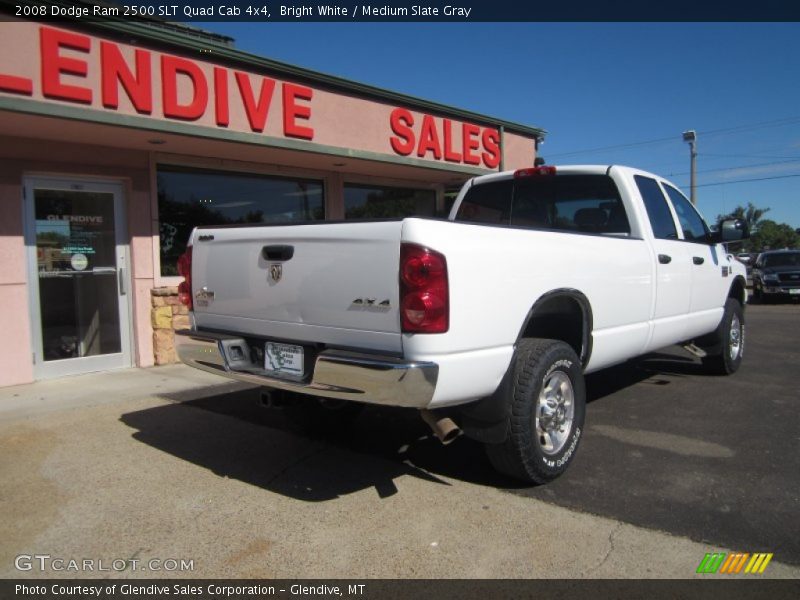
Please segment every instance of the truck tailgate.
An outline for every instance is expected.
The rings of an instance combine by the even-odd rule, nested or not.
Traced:
[[[197,327],[259,336],[280,340],[318,343],[400,353],[402,347],[398,306],[398,271],[402,220],[389,222],[327,223],[303,225],[222,228],[197,230],[193,237],[192,286],[195,299],[194,312]]]

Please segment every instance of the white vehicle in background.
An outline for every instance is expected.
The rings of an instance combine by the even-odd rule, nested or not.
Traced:
[[[682,344],[699,357],[711,372],[729,374],[739,369],[744,347],[745,267],[725,253],[722,243],[746,238],[746,224],[740,220],[725,220],[713,234],[688,200],[672,184],[656,175],[621,166],[545,166],[478,177],[465,183],[447,221],[410,218],[391,221],[199,228],[192,232],[189,249],[180,262],[182,299],[191,306],[192,329],[176,334],[179,356],[187,365],[287,393],[317,417],[351,414],[355,402],[417,408],[445,443],[461,432],[485,444],[491,463],[504,474],[542,484],[562,474],[573,459],[582,434],[585,410],[584,375],[672,344]]]

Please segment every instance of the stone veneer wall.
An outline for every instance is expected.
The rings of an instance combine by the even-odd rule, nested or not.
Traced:
[[[151,322],[153,329],[153,342],[155,365],[161,365],[170,364],[179,362],[176,353],[174,343],[174,330],[188,329],[190,325],[187,307],[179,301],[177,287],[159,287],[151,290]]]

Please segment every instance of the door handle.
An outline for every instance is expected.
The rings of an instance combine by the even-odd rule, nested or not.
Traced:
[[[119,295],[123,296],[126,295],[125,274],[125,270],[123,266],[117,270],[118,276]]]
[[[272,261],[288,261],[293,257],[294,247],[290,245],[270,245],[262,247],[262,256],[265,260]]]
[[[660,264],[669,264],[672,260],[671,256],[663,254],[658,254],[658,259]]]
[[[697,256],[693,257],[693,263],[696,265],[702,265],[704,262],[704,258],[702,257],[695,257]]]

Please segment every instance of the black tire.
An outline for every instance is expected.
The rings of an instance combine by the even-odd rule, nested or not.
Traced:
[[[585,414],[585,386],[580,360],[570,346],[558,340],[536,339],[524,339],[517,346],[510,398],[511,407],[508,425],[508,437],[503,444],[486,444],[485,448],[490,461],[495,468],[502,473],[521,480],[537,484],[544,484],[559,476],[566,470],[573,459],[581,437]],[[547,427],[543,418],[547,409],[540,405],[540,397],[544,398],[545,384],[557,384],[565,397],[571,389],[572,420],[568,426],[552,427],[559,439],[554,438],[543,432]],[[570,412],[568,406],[564,412],[557,412],[553,416],[557,419]],[[564,410],[566,404],[559,401],[558,405]]]
[[[763,303],[764,299],[764,297],[763,292],[761,287],[757,285],[754,285],[753,294],[755,300],[760,303]]]
[[[723,375],[729,375],[736,372],[740,367],[745,346],[745,325],[744,312],[741,304],[733,298],[727,298],[722,319],[716,331],[712,334],[712,338],[715,342],[711,348],[707,350],[708,355],[702,359],[703,366],[708,374]]]

